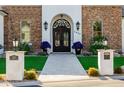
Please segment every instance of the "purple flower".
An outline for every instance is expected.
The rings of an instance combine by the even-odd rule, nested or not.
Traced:
[[[78,42],[73,43],[72,48],[75,49],[82,49],[84,47],[83,44],[80,43],[80,41],[76,41]]]
[[[48,41],[43,41],[42,43],[41,41],[41,46],[39,47],[43,49],[46,48],[51,48],[51,46]]]

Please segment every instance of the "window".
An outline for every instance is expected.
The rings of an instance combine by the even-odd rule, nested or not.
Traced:
[[[55,32],[55,46],[60,46],[60,34],[57,32]]]
[[[21,42],[28,42],[26,43],[30,42],[30,22],[26,20],[24,21],[22,21],[21,24]]]
[[[69,38],[68,40],[69,36],[69,34],[68,36],[69,32],[65,31],[64,34],[64,46],[69,46],[69,43],[68,45],[69,41],[68,42]]]
[[[94,21],[92,27],[93,25],[93,37],[96,36],[102,36],[102,22],[100,21]]]

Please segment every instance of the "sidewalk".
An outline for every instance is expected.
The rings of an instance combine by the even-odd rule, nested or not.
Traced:
[[[40,80],[42,82],[57,81],[69,80],[73,80],[85,78],[88,78],[88,76],[86,72],[82,66],[81,65],[79,61],[75,55],[70,53],[53,53],[55,54],[50,54],[42,71],[40,75],[38,80]]]
[[[74,82],[72,81],[78,82],[82,82],[80,81],[84,82],[82,81],[90,82],[95,80],[97,84],[97,81],[118,81],[116,80],[120,81],[124,81],[124,75],[115,75],[111,76],[103,76],[95,77],[91,77],[85,78],[87,77],[83,78],[78,79],[80,78],[69,80],[62,80],[54,81],[56,80],[44,82],[39,81],[35,81],[31,80],[33,81],[28,81],[16,82],[2,81],[0,81],[0,87],[41,87],[46,83],[54,83],[59,82],[57,83],[62,82]]]

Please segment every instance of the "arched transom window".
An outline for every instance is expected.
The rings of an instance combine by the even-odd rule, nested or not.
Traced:
[[[71,27],[68,21],[64,19],[57,19],[59,20],[55,21],[55,24],[54,22],[53,28],[62,27],[64,27],[71,28]]]

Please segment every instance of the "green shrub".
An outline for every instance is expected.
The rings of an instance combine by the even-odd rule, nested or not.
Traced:
[[[122,72],[122,69],[119,67],[118,67],[114,69],[114,73],[119,74],[123,73]]]
[[[37,71],[34,69],[32,69],[28,71],[25,70],[24,73],[24,79],[29,80],[37,80]]]
[[[90,47],[90,51],[94,54],[96,55],[97,54],[97,50],[100,49],[104,49],[105,46],[101,44],[92,44]]]
[[[93,67],[92,67],[88,69],[88,75],[91,76],[98,76],[99,74],[97,69]]]
[[[92,53],[96,55],[97,54],[97,50],[100,49],[108,49],[110,47],[103,45],[103,42],[106,38],[103,36],[94,36],[96,37],[92,38],[91,43],[89,49]]]
[[[31,50],[28,44],[29,43],[24,42],[22,43],[20,43],[18,49],[20,51],[26,51],[25,54],[29,54],[27,53]]]

